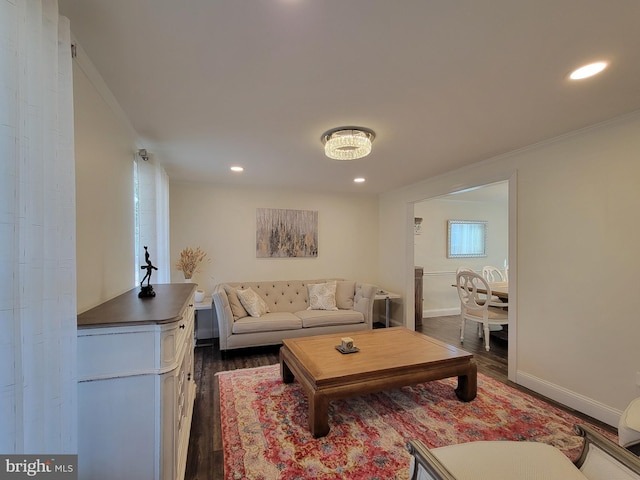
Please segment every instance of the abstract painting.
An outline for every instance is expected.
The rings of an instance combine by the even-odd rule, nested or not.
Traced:
[[[310,257],[318,257],[318,211],[305,210],[272,209],[258,208],[256,215],[256,258]]]

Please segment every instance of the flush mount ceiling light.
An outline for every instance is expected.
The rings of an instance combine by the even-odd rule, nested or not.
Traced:
[[[570,74],[569,78],[572,80],[578,80],[590,77],[595,75],[603,71],[607,66],[607,62],[596,62],[581,67],[575,70]]]
[[[372,130],[361,127],[337,127],[326,132],[322,135],[321,139],[325,147],[325,153],[327,157],[337,160],[355,160],[367,156],[371,151],[372,142],[375,138],[375,134]]]

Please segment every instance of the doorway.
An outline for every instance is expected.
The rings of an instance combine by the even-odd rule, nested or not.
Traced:
[[[417,201],[413,204],[414,220],[413,252],[414,266],[422,268],[422,300],[416,297],[415,306],[422,302],[421,315],[425,323],[431,318],[440,318],[459,314],[460,304],[454,287],[456,270],[460,266],[469,267],[480,274],[484,265],[492,265],[509,274],[513,272],[509,254],[514,255],[509,249],[515,245],[515,224],[511,217],[515,212],[515,199],[510,199],[510,180],[498,182],[465,189],[446,195]],[[448,254],[448,225],[451,220],[486,222],[486,252],[481,256],[472,256],[451,258]],[[508,332],[502,332],[503,341],[509,344],[509,359],[515,359],[515,315],[510,287],[510,312]],[[509,363],[515,377],[515,361]],[[420,316],[417,310],[415,314],[416,319]]]

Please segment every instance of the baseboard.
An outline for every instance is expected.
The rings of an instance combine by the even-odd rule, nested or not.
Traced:
[[[429,318],[436,317],[445,316],[460,315],[460,307],[455,307],[453,308],[439,309],[423,310],[423,318]]]
[[[575,410],[601,421],[613,427],[617,428],[622,411],[615,409],[589,398],[560,386],[541,379],[532,375],[519,371],[516,374],[516,383]]]

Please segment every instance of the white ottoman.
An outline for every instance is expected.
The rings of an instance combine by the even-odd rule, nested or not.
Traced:
[[[640,397],[632,401],[624,411],[620,419],[618,428],[619,444],[626,448],[634,445],[640,442]]]

